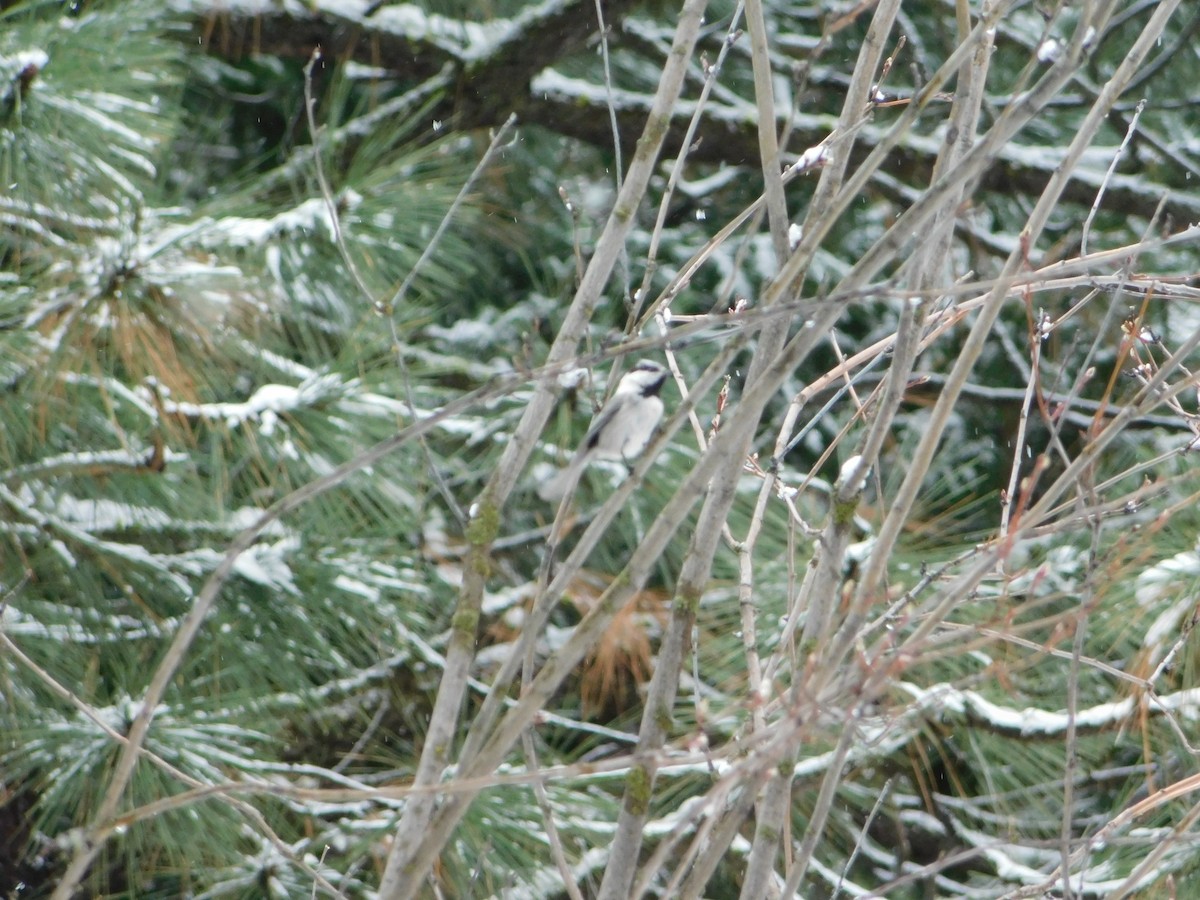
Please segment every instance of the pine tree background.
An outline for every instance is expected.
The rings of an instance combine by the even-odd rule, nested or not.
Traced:
[[[664,143],[577,347],[587,375],[570,381],[551,349],[599,258],[609,212],[643,151],[642,129],[685,12],[658,2],[105,2],[0,3],[0,892],[9,897],[580,896],[807,896],[1173,896],[1197,874],[1197,594],[1196,359],[1200,145],[1194,120],[1198,13],[1182,5],[1112,106],[1038,236],[1027,239],[1035,205],[1156,3],[1005,4],[981,92],[980,135],[1001,126],[1063,54],[1081,54],[1029,124],[985,155],[960,199],[933,191],[956,82],[919,94],[993,4],[904,5],[882,51],[892,58],[852,134],[837,120],[878,4],[710,3]],[[590,470],[564,525],[533,489],[569,456],[630,354],[670,360],[669,413],[693,401],[697,419],[669,440],[642,485],[605,518],[624,465]],[[734,418],[771,329],[795,338],[828,315],[820,340],[788,367],[744,434],[755,457],[714,470],[692,496],[729,490],[723,543],[691,583],[705,513],[670,500]],[[756,53],[788,139],[773,171],[824,145],[786,177],[792,245],[766,202],[730,235],[721,232],[763,194]],[[907,279],[937,229],[896,227],[926,199],[946,196],[947,257],[919,286]],[[1011,253],[1024,261],[965,383],[952,373]],[[870,175],[813,240],[818,180],[836,161]],[[925,432],[943,436],[892,547],[877,549]],[[890,408],[879,389],[902,349],[906,310],[920,309],[926,344]],[[892,416],[860,495],[846,502],[844,469],[885,407]],[[774,312],[754,317],[781,266],[780,250],[808,255],[800,278]],[[546,429],[527,434],[526,418],[546,390],[562,395]],[[879,552],[887,577],[865,613],[855,596]],[[642,579],[626,568],[665,522],[671,529]],[[451,740],[431,750],[425,736],[455,690]],[[544,703],[520,721],[535,673],[551,684]],[[745,14],[764,16],[769,50],[756,52]],[[846,288],[864,261],[887,252],[869,283]],[[411,852],[416,874],[399,889],[388,871]],[[933,425],[940,395],[958,396],[948,421]],[[523,682],[504,662],[528,651]],[[504,482],[514,446],[530,453]]]

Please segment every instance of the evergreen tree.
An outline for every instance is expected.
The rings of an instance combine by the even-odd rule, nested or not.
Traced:
[[[1194,353],[1198,218],[1189,42],[1200,19],[1181,4],[969,5],[599,2],[457,4],[27,1],[0,10],[0,890],[7,896],[696,896],[1158,895],[1195,871],[1194,743],[1197,592]],[[559,510],[537,499],[536,486],[565,463],[621,374],[640,356],[670,363],[666,418],[648,455],[593,465]]]

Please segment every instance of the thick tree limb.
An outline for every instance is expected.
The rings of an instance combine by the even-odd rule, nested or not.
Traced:
[[[234,61],[261,54],[306,60],[318,44],[327,58],[356,62],[383,70],[408,87],[451,71],[450,83],[429,116],[460,130],[498,128],[514,112],[522,125],[536,125],[606,150],[613,144],[605,85],[557,74],[551,67],[584,49],[598,34],[593,0],[570,0],[533,6],[514,19],[478,24],[422,13],[410,5],[383,6],[361,2],[362,15],[346,15],[349,4],[244,2],[231,9],[218,0],[176,0],[175,7],[191,17],[192,33],[212,54]],[[707,105],[690,159],[711,164],[758,165],[758,117],[751,100],[739,107],[713,98]],[[980,189],[1039,196],[1060,160],[1044,148],[1014,144],[1004,147],[980,179]],[[942,141],[939,135],[912,134],[895,150],[886,174],[914,184],[927,184]],[[1131,215],[1151,217],[1169,187],[1134,175],[1115,175],[1108,184],[1107,202]],[[654,95],[617,90],[614,103],[624,154],[633,155]],[[790,152],[795,155],[825,139],[834,121],[822,115],[793,114]],[[1078,167],[1063,192],[1063,201],[1090,206],[1104,173]],[[1200,194],[1171,189],[1162,211],[1181,223],[1200,220]],[[884,134],[890,113],[880,109],[876,125],[864,129],[848,164],[856,167]],[[663,151],[666,156],[677,155],[692,113],[687,102],[676,107]],[[632,0],[603,0],[604,16],[612,29],[642,4]]]

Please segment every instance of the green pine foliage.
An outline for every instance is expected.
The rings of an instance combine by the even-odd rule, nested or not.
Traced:
[[[927,190],[953,82],[937,97],[816,248],[783,313],[754,319],[779,265],[764,219],[707,248],[705,244],[760,196],[752,67],[744,31],[727,40],[734,3],[712,3],[683,95],[691,102],[725,50],[705,125],[656,226],[678,145],[656,165],[614,273],[581,338],[590,376],[569,388],[539,436],[521,432],[546,356],[593,254],[645,118],[636,105],[659,86],[678,9],[609,3],[608,66],[625,147],[610,140],[604,62],[594,35],[563,52],[535,46],[541,97],[502,81],[497,104],[521,108],[516,137],[488,121],[470,81],[438,80],[452,56],[485,79],[487,41],[557,13],[556,4],[370,4],[379,20],[359,34],[350,3],[218,4],[41,1],[0,10],[0,894],[49,897],[87,837],[99,845],[78,892],[113,897],[375,896],[406,814],[438,700],[463,634],[472,654],[425,837],[460,797],[470,799],[411,893],[425,896],[596,896],[608,869],[634,866],[648,895],[738,896],[762,830],[778,843],[778,885],[817,833],[799,895],[998,896],[1052,877],[1067,841],[1085,849],[1089,896],[1115,889],[1162,849],[1148,877],[1124,888],[1156,897],[1197,869],[1189,792],[1148,806],[1124,833],[1104,833],[1121,812],[1194,774],[1197,548],[1194,388],[1130,420],[1043,520],[957,595],[952,587],[1001,544],[1001,510],[1019,520],[1096,437],[1098,425],[1195,332],[1196,241],[1181,240],[1092,268],[1073,285],[1010,291],[888,559],[886,576],[834,672],[813,668],[831,648],[788,619],[822,562],[837,562],[824,601],[836,623],[846,616],[981,304],[927,340],[859,498],[838,501],[839,468],[871,426],[894,347],[824,383],[840,362],[894,337],[908,297],[907,266],[926,234],[905,235],[868,286],[838,295],[838,286]],[[680,430],[564,587],[529,652],[529,681],[600,615],[610,616],[494,771],[461,781],[460,755],[493,700],[506,716],[529,694],[524,680],[488,690],[529,623],[533,601],[628,474],[618,462],[586,471],[565,526],[532,490],[569,457],[612,385],[607,356],[662,354],[671,328],[670,352],[689,386],[733,339],[752,335],[726,366],[728,398],[696,395],[696,427]],[[944,308],[987,296],[1055,164],[1149,11],[1130,3],[1092,49],[1086,65],[950,209],[957,232],[929,298]],[[693,504],[640,583],[609,613],[598,613],[677,491],[735,413],[766,334],[800,335],[832,307],[836,325],[785,377],[749,436],[750,455],[711,476],[732,497],[700,596],[678,592],[703,522]],[[1089,232],[1094,252],[1180,231],[1200,166],[1182,133],[1192,126],[1155,72],[1171,65],[1173,85],[1194,83],[1194,58],[1159,56],[1134,83],[1156,99]],[[815,142],[832,130],[872,9],[765,2],[776,91],[791,104],[789,127]],[[850,164],[861,165],[961,36],[949,9],[906,4],[898,25],[909,44],[883,86],[900,105],[872,107]],[[1081,12],[1017,6],[999,25],[979,126],[987,129],[1046,71],[1036,56],[1047,34],[1069,36]],[[1020,271],[1076,257],[1095,191],[1134,113],[1123,98]],[[116,814],[99,815],[151,680],[221,566],[230,573],[169,681]],[[488,547],[476,546],[480,494],[519,435],[532,449]],[[1034,403],[1020,444],[1019,413],[1034,356],[1042,395],[1079,394],[1078,418],[1056,428],[1057,400]],[[671,702],[654,708],[651,682],[680,634],[687,642]],[[704,259],[664,319],[633,325],[704,247]],[[637,858],[608,858],[631,807],[646,813]],[[787,207],[801,221],[816,192],[821,166],[788,182]],[[319,493],[309,491],[388,440],[396,445]],[[815,385],[781,452],[775,442],[797,395]],[[658,727],[662,746],[631,760],[639,734]],[[1104,276],[1161,278],[1138,294]],[[536,104],[572,85],[577,95],[548,113]],[[1174,22],[1166,48],[1184,46],[1193,28]],[[431,414],[438,419],[413,440],[394,438]],[[767,822],[771,794],[787,793],[782,818]],[[312,61],[308,25],[332,46]],[[756,688],[751,656],[776,665]],[[669,412],[684,401],[673,379],[663,391]],[[229,549],[268,516],[234,560]],[[507,134],[476,178],[473,165]]]
[[[320,117],[339,215],[371,294],[365,296],[339,253],[311,165],[286,170],[287,159],[311,146],[305,130],[228,162],[229,127],[248,110],[232,97],[239,70],[185,57],[176,21],[158,4],[91,4],[71,10],[43,2],[8,11],[0,55],[8,66],[0,158],[5,184],[4,385],[1,432],[4,628],[32,665],[4,661],[2,776],[5,800],[24,809],[25,826],[5,835],[4,853],[29,883],[54,873],[68,847],[50,842],[87,821],[99,803],[118,747],[111,735],[126,733],[147,674],[231,539],[272,503],[398,430],[419,409],[438,408],[447,394],[437,377],[464,364],[405,359],[403,335],[446,315],[433,298],[454,295],[480,258],[461,235],[452,233],[391,318],[379,313],[416,260],[466,176],[461,140],[414,144],[411,121],[384,122],[363,140],[329,144],[347,120],[368,112],[361,85],[335,83],[320,97]],[[344,707],[317,758],[330,767],[353,748],[337,735],[371,720],[363,698],[388,693],[396,668],[410,665],[408,629],[428,640],[444,625],[445,589],[432,584],[420,553],[427,497],[435,488],[425,453],[447,453],[477,426],[465,418],[430,436],[430,451],[401,450],[343,489],[268,527],[243,559],[168,693],[146,748],[163,764],[139,766],[127,800],[135,807],[239,773],[266,780],[308,755],[315,709]],[[280,854],[248,815],[230,804],[203,800],[118,831],[90,880],[93,891],[170,896],[209,889],[252,896],[273,877],[294,889],[312,876],[293,865],[309,851],[293,848],[277,876],[263,859]],[[268,814],[289,845],[314,822],[311,810],[275,804]],[[276,79],[292,88],[304,77],[294,68]],[[113,729],[106,737],[80,704]],[[51,679],[79,702],[56,694]]]

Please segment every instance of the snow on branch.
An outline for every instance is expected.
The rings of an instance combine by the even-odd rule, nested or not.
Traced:
[[[426,11],[407,3],[383,5],[362,0],[284,0],[172,0],[171,9],[192,20],[198,36],[216,54],[237,58],[250,53],[270,53],[306,59],[318,45],[326,57],[380,67],[406,79],[431,77],[448,62],[464,70],[469,66],[471,83],[508,80],[509,85],[525,82],[544,66],[581,46],[597,30],[595,0],[546,0],[529,6],[513,18],[480,23]],[[604,18],[611,23],[635,5],[629,0],[603,0]],[[502,121],[509,110],[498,110]]]
[[[927,688],[908,682],[900,682],[896,686],[909,693],[927,713],[966,715],[974,724],[996,732],[1018,737],[1050,738],[1065,735],[1072,717],[1064,710],[1044,710],[1033,707],[1015,709],[990,701],[977,692],[959,689],[947,684],[938,684]],[[1148,712],[1170,714],[1193,720],[1200,718],[1200,689],[1189,689],[1163,696],[1130,697],[1078,710],[1074,717],[1076,729],[1099,730],[1125,724],[1143,702]]]
[[[611,98],[625,150],[630,152],[649,111],[650,95],[556,73],[551,67],[584,49],[596,31],[594,0],[543,0],[510,19],[497,19],[484,24],[426,12],[411,4],[381,5],[359,0],[235,0],[173,0],[172,8],[191,21],[196,37],[215,55],[237,60],[250,53],[307,59],[317,45],[326,59],[356,63],[391,75],[403,83],[435,86],[433,91],[413,90],[439,99],[427,113],[429,121],[452,122],[462,131],[498,127],[515,111],[523,124],[537,124],[574,139],[609,149],[613,139],[607,115]],[[738,164],[757,157],[757,114],[753,103],[725,89],[708,102],[690,158],[699,162]],[[987,187],[1032,194],[1040,192],[1060,161],[1046,147],[1009,145],[1003,148],[983,178]],[[1153,216],[1163,194],[1162,186],[1139,176],[1118,174],[1109,181],[1109,199],[1114,206],[1140,216]],[[896,158],[906,180],[925,184],[946,138],[940,131],[930,134],[908,133]],[[780,127],[792,131],[792,147],[816,146],[832,132],[834,117],[792,111]],[[1072,203],[1091,204],[1112,153],[1098,149],[1105,164],[1076,166],[1065,195]],[[1200,220],[1200,195],[1174,189],[1165,200],[1164,211],[1182,222]],[[883,115],[863,130],[852,163],[856,163],[891,130],[891,120]],[[686,101],[677,104],[665,153],[675,155],[693,110]],[[604,22],[615,25],[636,5],[629,0],[607,0],[603,5]],[[653,52],[652,42],[637,52]]]
[[[267,384],[260,386],[248,400],[240,402],[224,402],[202,403],[177,402],[164,397],[161,402],[163,411],[169,414],[178,414],[190,419],[202,419],[212,421],[223,421],[231,430],[249,421],[260,421],[264,434],[272,431],[280,415],[309,407],[329,397],[339,395],[344,386],[339,376],[327,374],[307,379],[298,386]]]

